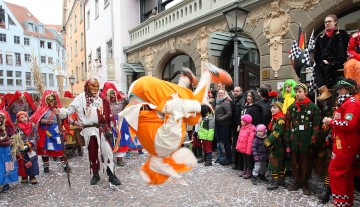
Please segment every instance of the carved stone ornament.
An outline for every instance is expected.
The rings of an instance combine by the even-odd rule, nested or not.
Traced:
[[[144,58],[145,62],[145,69],[147,73],[148,76],[152,76],[152,72],[154,68],[154,54],[156,51],[151,47],[147,47],[145,50],[140,52],[139,56]]]
[[[275,73],[275,77],[278,77],[278,71],[282,63],[282,47],[283,43],[282,36],[286,35],[286,34],[290,29],[290,15],[284,10],[279,6],[279,1],[273,1],[271,4],[271,9],[265,18],[264,25],[264,33],[266,38],[270,40],[269,44],[270,48],[270,65]]]

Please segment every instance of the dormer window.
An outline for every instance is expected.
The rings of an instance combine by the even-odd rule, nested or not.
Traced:
[[[28,30],[31,32],[35,31],[34,30],[34,24],[32,23],[28,23]]]
[[[38,33],[43,34],[44,34],[44,29],[42,25],[38,25],[37,30],[38,28]]]

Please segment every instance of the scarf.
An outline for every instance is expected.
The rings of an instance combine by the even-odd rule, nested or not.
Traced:
[[[297,107],[299,112],[301,111],[300,105],[307,104],[311,102],[311,101],[307,96],[301,101],[296,101],[295,103]]]
[[[332,30],[325,30],[325,34],[328,36],[326,37],[330,37],[328,38],[332,37],[333,33],[334,33],[335,29],[330,29]]]
[[[337,102],[337,107],[339,107],[350,97],[352,96],[348,93],[341,95],[339,95]]]
[[[220,104],[227,98],[225,97],[221,99],[217,99],[216,101],[216,105]]]
[[[272,119],[268,126],[268,130],[272,130],[272,129],[273,123],[272,125],[273,121],[274,120],[278,120],[280,118],[284,118],[285,120],[285,116],[283,112],[281,111],[279,111],[279,112],[273,115],[272,114]]]
[[[18,122],[18,125],[21,130],[26,134],[24,135],[29,135],[32,131],[32,124],[29,120],[27,123]]]

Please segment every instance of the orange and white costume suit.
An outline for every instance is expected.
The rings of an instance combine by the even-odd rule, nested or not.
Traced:
[[[143,77],[137,80],[130,86],[129,93],[129,103],[128,107],[119,113],[119,126],[121,126],[122,119],[126,118],[130,126],[130,132],[133,136],[135,133],[143,147],[147,150],[150,155],[147,161],[141,168],[140,174],[145,181],[149,184],[160,184],[166,181],[169,177],[176,178],[180,178],[179,172],[188,172],[196,162],[196,158],[188,148],[180,148],[181,144],[183,143],[186,131],[186,125],[196,125],[200,120],[201,103],[204,103],[207,99],[211,76],[210,72],[205,71],[202,76],[194,93],[189,89],[179,85],[148,76]],[[230,76],[226,77],[231,80]]]

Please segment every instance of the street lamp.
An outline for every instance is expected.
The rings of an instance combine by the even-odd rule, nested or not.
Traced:
[[[224,12],[223,13],[226,19],[229,29],[230,32],[235,34],[233,39],[234,43],[234,86],[239,86],[239,73],[238,64],[239,66],[238,59],[238,43],[239,39],[238,38],[238,34],[242,32],[245,25],[246,19],[249,12],[249,11],[246,10],[240,7],[239,8],[238,2],[235,2],[231,8]]]
[[[69,80],[69,82],[71,86],[71,91],[73,94],[73,87],[75,79],[76,78],[72,75],[68,78]]]

